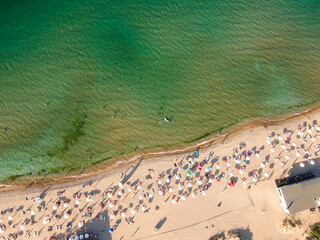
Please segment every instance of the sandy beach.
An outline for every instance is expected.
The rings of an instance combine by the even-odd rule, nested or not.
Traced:
[[[157,156],[146,155],[128,163],[96,171],[95,175],[90,175],[65,179],[61,182],[44,181],[29,187],[30,182],[2,188],[0,201],[2,238],[6,239],[15,235],[17,239],[66,239],[73,237],[88,234],[88,239],[207,239],[213,236],[236,229],[243,234],[244,239],[304,239],[309,225],[320,220],[319,210],[313,212],[305,211],[290,217],[301,220],[302,226],[294,232],[285,232],[279,227],[287,216],[284,212],[274,184],[274,179],[306,172],[312,169],[319,175],[320,171],[319,151],[320,147],[320,109],[318,108],[303,114],[281,121],[254,126],[249,124],[240,130],[215,140],[188,149]],[[299,167],[301,162],[305,162],[305,167]]]

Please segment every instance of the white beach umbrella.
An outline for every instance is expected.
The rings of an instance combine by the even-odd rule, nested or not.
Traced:
[[[248,161],[252,158],[248,155],[246,157],[247,162]]]
[[[53,206],[53,210],[57,210],[58,206],[56,204],[54,205]]]
[[[314,165],[315,165],[315,161],[313,159],[309,161],[309,164]]]
[[[263,168],[265,167],[265,163],[262,162],[260,166]]]
[[[204,189],[202,192],[202,195],[206,195],[206,191]]]
[[[278,137],[278,141],[279,139],[280,141],[284,139],[283,138],[281,135]]]
[[[20,227],[23,231],[25,229],[25,225],[21,225]]]
[[[140,190],[142,187],[143,186],[139,185],[136,187]]]
[[[79,240],[79,237],[77,236],[76,235],[74,239],[76,240]]]
[[[114,206],[113,202],[110,202],[109,205],[110,209],[111,208]]]
[[[301,135],[299,136],[303,135],[303,132],[302,131],[298,131],[298,135]]]
[[[159,195],[163,195],[163,191],[161,189],[158,191]]]
[[[86,199],[87,202],[91,202],[91,198],[89,197],[87,198]]]
[[[317,140],[315,139],[317,138],[313,137],[310,139],[314,142]]]
[[[159,186],[160,185],[162,184],[162,180],[160,178],[158,181]]]
[[[183,186],[181,185],[180,184],[178,188],[180,191],[183,190]]]
[[[290,159],[289,155],[286,155],[285,157],[288,161]]]
[[[313,133],[312,132],[312,128],[309,128],[308,131],[309,134]]]
[[[128,189],[128,192],[131,192],[132,190],[130,186]]]
[[[198,185],[202,185],[203,183],[200,179],[198,182]]]
[[[230,167],[231,166],[231,162],[227,162],[227,166]]]
[[[230,175],[232,178],[234,175],[234,174],[231,170]]]
[[[258,180],[256,176],[254,176],[253,179],[254,182],[257,182]]]
[[[188,186],[190,188],[193,186],[191,181],[190,183],[189,181]]]
[[[214,178],[210,178],[209,181],[211,183],[213,183],[214,180],[212,179]]]
[[[81,221],[79,221],[78,225],[80,228],[83,227],[83,222]]]
[[[111,219],[114,219],[115,218],[115,214],[113,212],[110,216]]]
[[[80,200],[76,200],[75,203],[77,205],[81,204],[80,203]]]
[[[219,164],[215,167],[218,169],[220,169],[221,168]]]
[[[174,199],[176,198],[172,199],[172,203],[175,204],[176,203],[176,199]]]
[[[284,145],[283,143],[281,146],[282,149],[285,149],[286,147],[285,143]]]
[[[0,224],[2,222],[2,218],[0,218]]]
[[[177,181],[178,180],[180,179],[180,175],[176,174],[178,175],[175,176]]]
[[[150,200],[152,197],[153,199],[153,194],[151,192],[149,195]]]
[[[300,168],[301,166],[302,168],[306,166],[305,165],[302,161],[300,164]]]
[[[245,179],[242,183],[243,185],[247,185],[247,183]]]
[[[68,203],[66,203],[68,202],[64,203],[64,207],[67,208],[68,207]]]
[[[109,191],[107,195],[110,199],[112,197],[112,193],[110,192]]]
[[[145,210],[146,212],[146,206],[142,206],[141,210],[144,212]]]
[[[271,144],[271,141],[269,136],[266,141],[267,144]]]
[[[121,214],[122,217],[125,217],[126,215],[127,214],[123,211]]]
[[[38,203],[42,202],[41,201],[41,198],[39,197],[37,197],[35,201]]]
[[[298,145],[294,142],[292,142],[292,146],[294,147]]]
[[[3,234],[4,232],[2,228],[0,226],[0,234]]]
[[[13,216],[11,215],[8,216],[9,221],[13,220]]]
[[[85,236],[81,235],[79,237],[80,240],[84,239],[84,237]]]
[[[297,158],[298,157],[300,156],[300,152],[297,151],[296,154]]]
[[[86,240],[87,239],[89,238],[89,234],[87,232],[85,235]]]
[[[119,190],[118,193],[119,196],[123,195],[122,194],[122,190]]]
[[[66,218],[67,220],[69,216],[66,212],[64,215],[65,220]]]
[[[139,195],[139,200],[143,200],[143,195]]]
[[[131,209],[131,214],[135,214],[136,210],[135,209]]]
[[[317,131],[320,131],[320,126],[317,126],[316,130],[317,128]]]
[[[43,223],[44,225],[48,223],[48,221],[45,217],[43,220]]]
[[[196,193],[192,193],[192,197],[195,198],[196,197]]]
[[[238,164],[242,162],[239,160],[241,159],[237,158],[236,163],[238,163]]]
[[[170,178],[167,178],[166,181],[168,183],[170,183]]]
[[[239,173],[240,171],[240,174],[242,174],[244,173],[244,169],[240,169]]]
[[[121,182],[117,185],[121,188],[123,185],[123,183]]]
[[[31,212],[31,215],[35,215],[36,213],[35,209],[34,211],[33,209]]]
[[[184,195],[182,195],[181,198],[182,200],[186,200],[186,196]]]
[[[209,168],[205,168],[205,172],[208,173],[210,171]]]
[[[272,152],[276,151],[275,150],[273,146],[270,150]]]
[[[171,186],[169,189],[169,192],[173,193],[171,192],[173,192],[173,188]]]
[[[260,157],[260,156],[259,152],[258,152],[254,155],[258,158]]]
[[[268,174],[270,173],[266,172],[264,173],[265,177],[268,177],[270,175]]]
[[[74,238],[72,237],[70,237],[69,240],[74,240]]]

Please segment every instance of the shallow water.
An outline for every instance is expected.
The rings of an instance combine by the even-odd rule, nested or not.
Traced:
[[[67,171],[73,168],[83,168],[103,159],[108,159],[141,149],[188,143],[213,133],[224,127],[249,118],[272,117],[302,106],[307,106],[320,100],[320,6],[318,1],[279,1],[275,2],[243,1],[117,1],[88,0],[70,1],[12,1],[1,1],[0,20],[1,25],[0,32],[0,180],[14,178],[19,175],[43,175],[49,172]],[[165,124],[162,120],[165,116],[171,119],[171,124]]]

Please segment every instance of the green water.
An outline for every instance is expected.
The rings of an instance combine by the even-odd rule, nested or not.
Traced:
[[[0,180],[13,179],[19,175],[43,175],[49,172],[68,171],[72,168],[84,168],[98,162],[142,149],[177,145],[190,142],[212,134],[222,127],[253,117],[271,117],[302,106],[307,106],[320,100],[320,5],[319,1],[165,1],[130,0],[124,1],[93,0],[63,1],[36,1],[1,0],[0,9]],[[169,125],[160,121],[165,116],[173,119]]]

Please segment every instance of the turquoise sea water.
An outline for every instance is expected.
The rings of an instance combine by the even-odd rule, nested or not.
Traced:
[[[25,1],[1,1],[0,15],[0,180],[14,178],[19,175],[43,175],[50,172],[68,171],[75,168],[84,168],[98,162],[142,149],[177,145],[191,142],[216,132],[221,128],[249,118],[271,117],[302,106],[307,106],[320,100],[320,4],[318,0],[310,1],[153,1],[142,0],[114,1],[97,0],[59,1]],[[165,116],[172,119],[170,125],[160,121]]]

